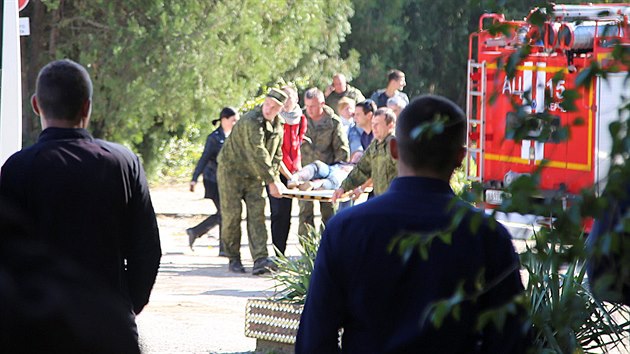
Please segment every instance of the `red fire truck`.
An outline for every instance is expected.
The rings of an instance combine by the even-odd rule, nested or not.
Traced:
[[[630,29],[628,24],[630,4],[603,4],[599,5],[554,5],[543,26],[534,25],[526,19],[521,21],[508,21],[501,14],[485,14],[480,18],[478,31],[470,35],[467,94],[468,144],[467,175],[469,180],[482,183],[485,206],[490,207],[501,204],[505,188],[522,174],[533,174],[544,160],[545,165],[540,175],[541,197],[552,194],[566,203],[583,188],[595,186],[599,192],[603,187],[610,163],[611,137],[608,127],[611,122],[620,119],[619,110],[625,97],[630,97],[630,86],[624,83],[629,69],[612,61],[612,52],[615,44],[630,45]],[[569,139],[540,141],[540,129],[531,129],[524,139],[513,139],[509,133],[512,128],[522,123],[523,115],[515,114],[514,104],[528,114],[547,112],[552,118],[552,125],[559,127],[570,126]],[[549,218],[532,215],[508,215],[497,212],[497,218],[506,224],[515,237],[528,237],[538,226],[549,224]],[[616,72],[609,73],[606,80],[596,75],[587,86],[576,87],[576,77],[595,62],[605,68],[615,64]],[[521,58],[513,77],[508,77],[502,63],[508,63],[511,56],[525,46],[531,50]],[[579,96],[574,102],[577,110],[569,111],[562,108],[563,92],[576,89]],[[489,29],[501,27],[509,29],[498,33]],[[536,8],[530,15],[542,11]]]

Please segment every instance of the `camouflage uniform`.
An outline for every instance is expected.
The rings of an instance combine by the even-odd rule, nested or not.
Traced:
[[[250,251],[254,260],[268,257],[267,242],[268,236],[266,228],[264,211],[265,203],[265,183],[280,182],[279,175],[279,165],[282,158],[283,120],[276,116],[272,122],[267,121],[262,114],[262,107],[258,106],[243,116],[236,124],[218,156],[218,181],[220,200],[222,208],[222,227],[221,232],[225,246],[225,253],[231,259],[240,259],[242,199],[245,201],[247,212],[247,227]]]
[[[338,108],[338,103],[341,98],[346,97],[352,99],[357,103],[361,102],[365,100],[364,96],[360,90],[348,84],[346,91],[340,94],[334,91],[331,92],[325,99],[326,105],[334,109],[334,111],[339,115]]]
[[[347,136],[343,131],[342,124],[339,118],[330,107],[324,105],[324,112],[322,117],[316,124],[305,111],[308,124],[306,134],[301,146],[302,164],[304,166],[317,160],[319,160],[329,165],[339,162],[344,162],[349,160],[349,147]],[[313,201],[299,201],[300,209],[298,234],[303,235],[307,234],[305,224],[314,225]],[[331,203],[321,202],[320,207],[322,218],[324,225],[328,219],[333,215],[334,211]]]
[[[373,181],[375,195],[379,195],[383,193],[388,189],[391,182],[397,175],[397,161],[391,158],[389,142],[395,137],[390,134],[381,142],[373,140],[355,167],[341,184],[341,188],[345,191],[349,191],[361,185],[371,177]]]

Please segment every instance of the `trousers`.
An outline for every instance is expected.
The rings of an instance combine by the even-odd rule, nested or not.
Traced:
[[[204,178],[205,197],[211,199],[215,205],[217,213],[210,215],[199,224],[191,228],[192,231],[196,238],[198,238],[207,233],[209,230],[218,225],[220,228],[221,222],[221,206],[217,182],[207,181]],[[219,233],[220,236],[220,230]]]
[[[299,215],[299,224],[298,231],[299,235],[307,235],[307,224],[315,228],[314,221],[314,203],[319,203],[321,212],[322,224],[325,225],[328,220],[333,216],[334,212],[333,208],[332,203],[327,202],[309,201],[299,201],[300,212]]]
[[[284,254],[285,251],[290,228],[292,205],[293,200],[290,198],[273,198],[268,192],[271,215],[271,232],[273,245],[277,248],[276,253]],[[281,182],[286,185],[287,179],[282,175],[280,175]]]
[[[240,259],[242,208],[242,200],[245,204],[247,217],[247,232],[251,256],[254,261],[268,256],[267,244],[268,236],[266,228],[264,211],[266,195],[264,186],[261,180],[243,178],[220,166],[217,174],[220,200],[222,208],[222,216],[221,235],[226,256],[230,259]]]

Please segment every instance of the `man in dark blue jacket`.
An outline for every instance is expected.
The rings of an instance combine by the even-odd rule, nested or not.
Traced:
[[[46,244],[78,264],[95,278],[104,283],[126,303],[131,317],[139,313],[147,303],[158,272],[161,255],[159,232],[143,168],[137,156],[121,145],[93,138],[86,129],[90,118],[92,103],[92,83],[86,69],[71,60],[57,60],[46,65],[38,74],[36,92],[32,99],[33,110],[40,116],[43,130],[35,144],[11,156],[3,166],[0,176],[0,196],[14,204],[32,221],[36,236]]]
[[[449,100],[435,96],[423,96],[415,100],[402,112],[397,125],[396,138],[391,143],[391,154],[398,162],[398,175],[387,192],[367,202],[341,212],[330,220],[321,241],[297,338],[296,353],[332,353],[341,351],[338,346],[338,331],[342,328],[341,347],[347,353],[517,353],[525,350],[522,321],[516,316],[508,315],[502,327],[497,329],[492,323],[477,331],[479,316],[483,313],[509,303],[523,291],[519,270],[519,261],[507,232],[502,226],[490,222],[482,213],[459,200],[448,185],[450,177],[465,155],[465,114]],[[459,290],[462,297],[457,307],[439,326],[432,322],[432,305],[454,296]],[[390,248],[399,236],[428,241],[432,236],[441,235],[425,245],[426,255],[411,246],[401,252],[398,247]],[[462,219],[454,223],[456,215]],[[435,125],[443,129],[431,129]],[[442,242],[443,236],[450,242]]]

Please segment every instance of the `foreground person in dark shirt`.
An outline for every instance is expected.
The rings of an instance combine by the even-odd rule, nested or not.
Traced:
[[[33,110],[40,116],[43,128],[37,143],[11,156],[3,166],[0,176],[0,195],[18,207],[33,223],[35,235],[45,243],[81,266],[120,295],[128,307],[131,318],[139,313],[148,302],[150,293],[156,277],[161,256],[158,228],[143,169],[137,156],[123,146],[93,138],[86,129],[90,118],[92,99],[92,84],[87,72],[81,65],[69,60],[49,62],[38,74],[36,93],[32,99]]]
[[[33,239],[32,222],[19,213],[17,209],[0,197],[0,352],[17,354],[30,353],[65,354],[140,354],[135,326],[125,303],[91,274],[66,257],[60,257],[38,240]]]
[[[516,316],[508,315],[503,328],[496,329],[492,324],[476,331],[478,316],[483,312],[506,304],[523,291],[519,273],[519,262],[507,231],[499,225],[492,226],[485,217],[474,232],[470,222],[474,215],[482,218],[481,212],[457,200],[449,185],[450,176],[463,159],[466,126],[464,113],[450,101],[438,96],[424,96],[415,100],[401,113],[396,130],[396,138],[391,143],[391,155],[398,160],[398,175],[386,193],[365,203],[343,211],[331,219],[322,238],[297,336],[296,353],[332,353],[341,351],[351,353],[518,353],[525,350],[522,322]],[[387,250],[396,237],[409,234],[424,235],[449,229],[454,216],[460,208],[466,208],[465,216],[452,232],[452,241],[449,245],[435,238],[428,248],[428,256],[425,260],[414,250],[406,261],[399,253]],[[430,306],[455,294],[460,282],[468,295],[480,295],[474,300],[463,301],[457,320],[451,314],[439,328],[424,317]],[[438,120],[444,125],[444,132],[416,137],[419,131]],[[474,284],[481,274],[485,280],[483,291],[476,291]],[[338,331],[343,328],[341,344],[342,349],[338,348]]]

